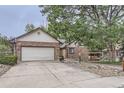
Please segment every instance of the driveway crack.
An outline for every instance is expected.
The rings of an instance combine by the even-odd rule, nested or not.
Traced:
[[[44,64],[43,64],[46,69],[57,79],[60,83],[64,84],[52,71]]]

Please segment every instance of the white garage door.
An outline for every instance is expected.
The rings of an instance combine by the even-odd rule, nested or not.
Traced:
[[[27,61],[40,60],[54,60],[54,48],[48,48],[34,47],[22,47],[22,61]]]

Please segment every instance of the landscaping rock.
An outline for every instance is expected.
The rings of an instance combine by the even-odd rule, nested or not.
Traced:
[[[118,86],[118,88],[124,88],[124,84],[120,84],[122,85]]]
[[[6,65],[0,64],[0,77],[2,75],[12,67],[8,65]]]
[[[78,64],[74,62],[72,62],[74,63],[70,62],[67,64],[73,66],[83,69],[81,70],[89,71],[89,72],[97,74],[102,76],[103,77],[119,76],[124,76],[124,72],[122,70],[121,66],[118,66],[114,65],[116,66],[104,64],[95,63],[83,62],[80,64]]]
[[[124,76],[124,72],[121,70],[121,66],[119,69],[119,67],[106,65],[93,63],[82,63],[81,65],[82,69],[84,69],[90,72],[100,75],[104,77],[117,76]]]

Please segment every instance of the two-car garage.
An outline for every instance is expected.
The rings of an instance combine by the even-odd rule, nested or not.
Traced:
[[[60,42],[55,38],[48,33],[44,31],[40,28],[37,28],[33,30],[18,37],[14,39],[13,39],[12,43],[13,42],[14,49],[13,49],[15,54],[16,54],[18,58],[18,62],[25,61],[35,61],[33,62],[38,61],[47,60],[51,61],[49,60],[53,61],[53,60],[57,61],[59,58],[59,46],[60,48],[59,44]]]
[[[22,61],[31,61],[44,60],[54,60],[54,48],[50,48],[36,47],[22,47],[22,58],[21,56]]]

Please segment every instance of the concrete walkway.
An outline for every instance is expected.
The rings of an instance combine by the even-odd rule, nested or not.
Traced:
[[[57,88],[57,87],[61,88],[65,88],[69,87],[71,88],[76,87],[74,88],[87,87],[99,87],[103,88],[108,87],[119,87],[123,86],[124,82],[124,77],[107,77],[103,78],[99,76],[82,70],[74,67],[69,66],[63,63],[59,63],[43,62],[24,62],[26,63],[21,63],[11,68],[7,73],[0,77],[0,87],[11,88],[11,87],[14,88],[18,87],[19,88],[38,88],[42,87],[47,88]]]

